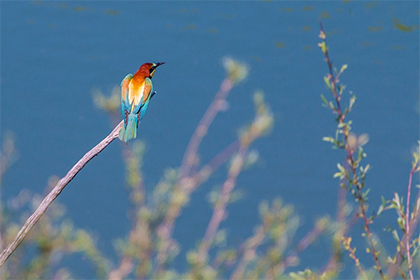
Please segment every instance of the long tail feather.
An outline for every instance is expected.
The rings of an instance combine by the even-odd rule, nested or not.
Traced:
[[[127,142],[131,139],[132,139],[136,138],[137,134],[138,122],[138,115],[136,114],[129,114],[128,118],[127,125],[122,128],[119,135],[119,139],[123,141],[123,142]]]

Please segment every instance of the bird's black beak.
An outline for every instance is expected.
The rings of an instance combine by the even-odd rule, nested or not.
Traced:
[[[163,64],[165,64],[165,62],[158,62],[154,64],[156,65],[155,68]]]
[[[154,74],[156,68],[161,65],[166,63],[164,62],[157,62],[159,63],[154,63],[154,64],[150,69],[150,71],[149,69],[150,73],[149,77],[152,78]]]

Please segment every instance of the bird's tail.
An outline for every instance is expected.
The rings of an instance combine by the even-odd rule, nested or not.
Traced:
[[[119,134],[119,139],[124,142],[128,142],[131,138],[132,139],[136,138],[137,134],[138,122],[138,115],[136,114],[129,114],[128,117],[127,123],[121,130]]]

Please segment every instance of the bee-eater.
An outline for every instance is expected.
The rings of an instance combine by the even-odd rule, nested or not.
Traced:
[[[143,118],[148,106],[150,100],[155,93],[153,90],[153,85],[151,80],[157,67],[165,63],[166,62],[159,62],[157,63],[146,63],[142,65],[134,75],[128,74],[121,83],[121,100],[122,114],[124,121],[124,126],[120,132],[119,137],[122,141],[126,142],[131,139],[136,138],[138,125]]]

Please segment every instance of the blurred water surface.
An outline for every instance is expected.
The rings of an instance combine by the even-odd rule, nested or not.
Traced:
[[[80,157],[110,132],[111,128],[107,116],[92,105],[91,90],[96,87],[107,93],[129,73],[134,73],[143,62],[166,61],[154,75],[155,96],[141,125],[139,133],[147,148],[143,167],[147,189],[152,189],[162,176],[164,168],[179,166],[188,141],[224,76],[221,58],[228,55],[247,63],[251,68],[249,77],[234,89],[229,97],[229,110],[217,116],[200,151],[202,161],[206,162],[237,137],[237,129],[253,119],[252,94],[257,89],[263,90],[275,116],[275,125],[271,134],[253,145],[262,157],[255,167],[244,172],[239,178],[237,187],[245,192],[245,198],[228,207],[229,216],[222,224],[228,231],[231,245],[238,244],[251,233],[258,220],[258,203],[281,196],[286,203],[294,204],[301,217],[302,226],[297,237],[304,235],[317,217],[335,214],[338,182],[331,177],[344,155],[321,140],[323,136],[334,135],[335,125],[331,112],[321,106],[320,93],[328,94],[323,79],[327,67],[318,48],[319,18],[323,21],[332,58],[337,68],[346,63],[350,66],[341,79],[357,97],[355,111],[350,115],[355,133],[369,133],[370,141],[365,148],[372,168],[366,183],[371,188],[370,203],[376,209],[382,195],[389,200],[394,190],[405,195],[411,159],[411,152],[419,136],[418,110],[419,106],[419,2],[333,2],[329,1],[291,2],[113,2],[109,1],[33,2],[1,2],[1,134],[10,131],[14,132],[20,157],[4,178],[1,196],[5,199],[17,195],[23,187],[42,194],[50,175],[63,176]],[[112,240],[126,234],[131,225],[127,217],[128,202],[124,185],[124,170],[120,146],[116,141],[88,165],[59,197],[77,226],[97,234],[100,248],[109,256],[113,254]],[[197,245],[192,241],[202,237],[211,214],[211,206],[206,202],[206,195],[215,184],[221,184],[226,176],[223,169],[209,182],[200,188],[178,220],[174,234],[185,251]],[[330,250],[321,242],[302,254],[302,268],[320,266],[326,263]],[[374,231],[383,236],[382,227],[390,223],[379,218]],[[182,253],[174,264],[182,269],[185,265]],[[89,266],[84,268],[79,274],[90,277]],[[360,255],[360,259],[371,261],[369,256]]]

